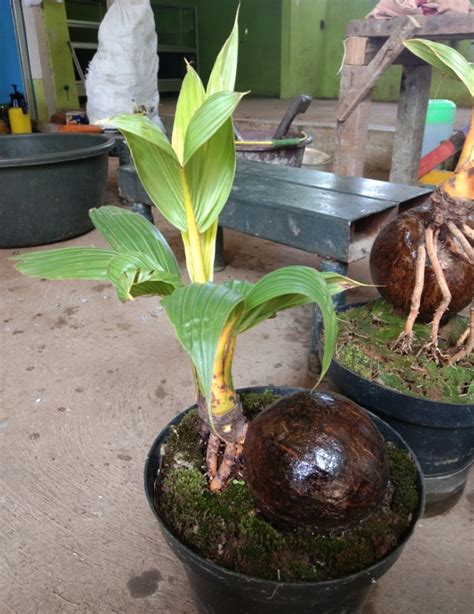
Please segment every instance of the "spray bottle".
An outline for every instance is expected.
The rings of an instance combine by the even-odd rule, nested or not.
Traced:
[[[12,83],[13,93],[10,94],[10,107],[8,111],[9,121],[12,134],[27,134],[32,132],[32,127],[27,105],[24,95],[17,90],[17,85]]]

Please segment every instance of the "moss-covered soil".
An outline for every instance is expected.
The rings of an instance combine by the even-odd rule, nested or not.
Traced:
[[[415,479],[416,473],[414,465],[408,455],[391,444],[386,444],[390,468],[390,484],[384,504],[368,519],[347,532],[318,535],[306,529],[284,532],[277,530],[262,517],[252,500],[241,473],[219,494],[210,493],[204,470],[203,442],[199,433],[199,419],[196,412],[192,410],[172,432],[166,444],[155,502],[165,523],[185,544],[205,558],[220,565],[251,576],[284,581],[320,581],[348,575],[373,564],[392,550],[409,531],[418,501]],[[274,401],[275,397],[269,391],[263,395],[249,394],[243,399],[248,417]]]
[[[404,393],[446,403],[467,404],[474,404],[474,363],[473,356],[454,366],[440,366],[425,354],[416,355],[418,351],[430,338],[430,326],[426,324],[415,324],[414,329],[415,334],[414,351],[409,355],[402,355],[393,352],[390,347],[403,329],[405,322],[405,316],[396,312],[392,306],[380,299],[366,305],[345,311],[339,315],[340,329],[336,351],[336,358],[342,365],[367,379]],[[455,343],[467,325],[467,318],[455,317],[440,329],[440,348],[442,353]]]

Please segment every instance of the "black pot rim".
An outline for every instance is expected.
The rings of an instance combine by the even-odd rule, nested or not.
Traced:
[[[384,422],[384,426],[404,445],[416,467],[418,473],[420,498],[418,508],[414,514],[411,527],[403,539],[389,554],[370,566],[355,573],[331,580],[316,582],[282,582],[246,575],[221,566],[201,556],[192,550],[175,535],[170,530],[161,518],[153,503],[154,493],[150,493],[148,487],[148,479],[150,459],[150,452],[155,449],[166,436],[170,428],[179,423],[188,412],[197,407],[195,403],[173,418],[160,432],[154,440],[145,460],[144,477],[144,486],[147,499],[153,513],[159,524],[162,531],[167,535],[168,539],[186,550],[188,556],[196,562],[200,567],[210,567],[216,569],[222,574],[231,576],[237,579],[254,582],[263,582],[269,585],[276,587],[331,587],[344,582],[350,583],[362,574],[371,575],[384,562],[391,558],[398,558],[399,551],[404,547],[412,535],[418,520],[422,517],[425,505],[425,490],[423,480],[423,472],[415,455],[403,438],[389,425],[380,418],[369,411],[363,408],[370,418]],[[285,391],[284,395],[308,389],[297,387],[283,387],[268,385],[270,386],[257,386],[241,388],[236,391],[240,394],[250,392],[257,392],[266,390]]]
[[[343,371],[373,387],[385,392],[390,395],[399,400],[401,407],[407,407],[407,403],[411,406],[410,413],[412,416],[416,416],[416,423],[424,423],[423,419],[427,420],[427,426],[438,426],[443,429],[443,423],[438,423],[433,419],[437,414],[441,415],[445,412],[449,412],[450,417],[466,423],[466,416],[471,417],[470,423],[464,426],[469,427],[474,426],[474,405],[470,404],[460,404],[436,401],[419,396],[415,396],[400,392],[373,381],[366,379],[359,374],[343,365],[333,356],[332,361]],[[350,303],[336,308],[337,313],[343,312],[366,305],[371,301],[364,301],[366,302]],[[320,332],[322,332],[322,325]]]
[[[56,152],[41,154],[37,153],[16,158],[9,158],[0,160],[0,169],[5,168],[31,166],[38,166],[50,164],[54,164],[97,156],[108,152],[115,146],[115,139],[110,136],[102,134],[96,134],[52,133],[48,134],[44,133],[36,133],[38,134],[18,135],[9,135],[2,137],[2,141],[10,138],[17,140],[41,139],[47,136],[56,139],[66,139],[70,140],[71,135],[78,142],[82,142],[80,147],[66,150],[62,152]]]

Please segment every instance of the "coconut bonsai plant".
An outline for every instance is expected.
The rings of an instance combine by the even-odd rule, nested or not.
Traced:
[[[428,502],[436,502],[462,490],[473,456],[474,396],[472,351],[474,347],[474,304],[467,320],[454,316],[472,302],[474,293],[474,120],[472,122],[454,174],[434,191],[427,206],[401,215],[384,228],[374,242],[370,258],[372,277],[386,303],[380,302],[343,314],[344,323],[337,353],[338,361],[346,370],[331,373],[350,396],[381,415],[400,431],[418,455],[427,479]],[[415,39],[405,42],[406,47],[416,55],[461,81],[474,98],[474,68],[454,49],[436,42]],[[363,377],[356,383],[354,372]]]
[[[293,266],[274,271],[253,284],[237,280],[220,284],[213,283],[213,266],[218,216],[229,195],[235,172],[235,149],[231,116],[243,94],[233,92],[237,65],[238,21],[218,56],[206,89],[189,63],[178,101],[171,142],[149,119],[135,114],[106,120],[123,132],[141,181],[162,215],[182,233],[189,283],[185,283],[175,257],[160,231],[141,216],[113,206],[90,211],[92,221],[111,249],[73,247],[16,256],[17,268],[24,274],[50,279],[110,280],[122,302],[141,296],[159,296],[179,341],[190,357],[196,389],[196,410],[178,417],[153,444],[146,470],[147,490],[169,543],[188,564],[187,572],[203,611],[241,611],[228,595],[241,599],[243,571],[249,576],[244,583],[255,588],[243,608],[248,611],[263,599],[262,611],[307,611],[308,603],[357,605],[366,597],[372,581],[393,565],[423,505],[417,469],[399,437],[376,418],[383,437],[366,414],[354,404],[328,393],[302,391],[253,418],[248,395],[238,394],[231,376],[237,336],[284,309],[314,302],[321,308],[326,334],[320,380],[329,368],[337,334],[337,321],[331,297],[356,283],[334,273],[321,273],[309,267]],[[257,409],[281,395],[267,392],[258,396]],[[263,571],[259,567],[261,544],[271,560]],[[313,580],[304,587],[282,581]],[[305,531],[302,537],[289,530],[296,526]],[[203,606],[203,590],[213,607]],[[289,558],[283,567],[275,557]],[[274,597],[281,588],[284,594],[280,600]],[[314,531],[324,534],[314,542]],[[250,547],[256,556],[246,556]]]

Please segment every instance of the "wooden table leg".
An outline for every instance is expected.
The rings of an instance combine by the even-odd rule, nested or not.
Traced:
[[[390,176],[390,181],[397,183],[416,184],[418,177],[418,171],[421,154],[431,79],[432,69],[430,65],[407,65],[403,66],[399,104]]]
[[[348,176],[363,176],[366,146],[368,138],[369,118],[372,91],[369,92],[345,121],[338,121],[336,135],[336,151],[334,172],[339,175]],[[360,66],[344,65],[341,73],[340,92],[339,100],[342,102],[360,76],[364,74],[366,67]]]

